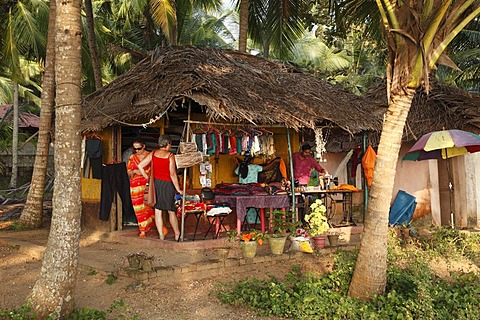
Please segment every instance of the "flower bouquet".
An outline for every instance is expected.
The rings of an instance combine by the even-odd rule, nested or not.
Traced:
[[[328,220],[326,216],[326,208],[320,199],[318,199],[309,206],[311,210],[309,214],[305,215],[305,220],[309,225],[309,233],[313,236],[316,247],[320,249],[324,247],[326,237],[323,235],[329,228]]]

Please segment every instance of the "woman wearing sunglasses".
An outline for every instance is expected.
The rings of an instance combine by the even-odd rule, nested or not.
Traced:
[[[154,215],[155,213],[153,208],[148,206],[144,203],[144,198],[146,187],[148,181],[141,173],[137,165],[150,154],[145,148],[145,143],[139,139],[135,139],[132,144],[133,154],[129,159],[127,166],[127,172],[130,179],[130,192],[133,206],[138,223],[138,225],[140,232],[139,236],[143,238],[146,237],[146,232],[148,232],[154,224]],[[145,169],[147,175],[151,174],[149,164]]]

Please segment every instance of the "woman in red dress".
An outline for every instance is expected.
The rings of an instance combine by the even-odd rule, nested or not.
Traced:
[[[161,135],[158,140],[159,149],[155,150],[149,154],[139,163],[138,168],[145,179],[149,178],[144,169],[153,161],[153,172],[155,187],[156,202],[155,207],[155,221],[160,239],[164,240],[162,213],[163,210],[168,211],[170,223],[174,231],[175,240],[179,241],[180,233],[176,214],[175,201],[175,197],[176,193],[182,194],[178,181],[174,156],[170,151],[172,140],[168,135]]]
[[[145,148],[145,144],[138,139],[133,142],[132,146],[134,153],[129,159],[127,166],[127,172],[130,179],[130,193],[135,214],[137,219],[140,232],[139,237],[145,237],[147,232],[149,231],[154,223],[154,208],[147,206],[144,202],[144,196],[148,179],[141,175],[138,165],[143,159],[150,154]],[[147,176],[150,174],[150,165],[144,168]]]

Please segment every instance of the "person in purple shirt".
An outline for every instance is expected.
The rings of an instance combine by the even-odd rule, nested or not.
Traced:
[[[306,144],[301,147],[302,151],[294,153],[292,157],[294,170],[294,176],[295,180],[298,180],[300,185],[307,185],[310,177],[311,170],[313,168],[320,173],[326,174],[328,172],[323,168],[319,164],[312,156],[312,146]]]

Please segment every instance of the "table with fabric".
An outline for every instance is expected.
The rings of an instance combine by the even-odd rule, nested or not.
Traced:
[[[261,230],[265,233],[265,217],[264,208],[278,209],[276,208],[287,209],[290,207],[290,203],[288,195],[286,194],[266,195],[256,194],[254,195],[241,195],[237,196],[233,195],[215,195],[215,201],[228,203],[231,207],[236,209],[237,221],[237,232],[241,233],[241,224],[247,214],[247,208],[256,208],[260,209]]]

